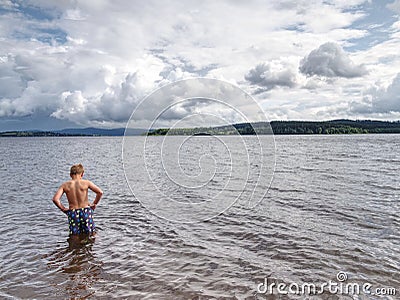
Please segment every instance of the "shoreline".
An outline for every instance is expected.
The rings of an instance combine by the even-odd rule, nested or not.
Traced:
[[[241,123],[210,127],[182,128],[160,128],[149,130],[144,129],[122,128],[107,129],[95,128],[71,128],[59,130],[12,130],[0,132],[0,137],[84,137],[107,136],[150,136],[181,135],[185,136],[194,135],[198,136],[217,135],[314,135],[359,134],[400,134],[400,121],[353,120],[341,119],[342,120],[322,121],[279,121],[263,122]]]

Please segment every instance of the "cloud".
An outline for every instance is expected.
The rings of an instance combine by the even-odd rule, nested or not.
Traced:
[[[264,62],[257,65],[246,74],[245,78],[250,84],[255,85],[259,87],[264,91],[270,90],[276,87],[294,87],[296,84],[296,73],[292,69],[291,65],[282,61],[273,61],[271,62]]]
[[[0,0],[3,15],[0,19],[0,118],[33,118],[44,115],[53,120],[72,121],[82,125],[107,124],[113,126],[123,126],[138,101],[157,87],[184,78],[197,76],[225,79],[251,92],[255,90],[259,92],[268,91],[269,100],[278,102],[276,108],[286,99],[306,101],[313,101],[323,109],[326,104],[318,101],[321,97],[330,98],[338,92],[338,98],[347,103],[378,78],[391,79],[400,66],[398,27],[368,14],[378,5],[373,1],[355,0],[245,1],[169,1],[167,5],[154,0],[145,1],[139,5],[132,5],[132,1],[124,0],[113,1],[107,0],[70,1],[32,0],[20,1]],[[373,46],[369,45],[367,26],[379,22],[391,34],[385,41],[379,40]],[[290,116],[304,115],[304,118],[313,119],[318,107],[309,108],[297,104]],[[175,116],[196,111],[196,107],[177,107]],[[336,41],[324,51],[317,48],[327,40]],[[353,45],[351,55],[344,52],[338,45]],[[299,61],[303,58],[303,73],[299,73]],[[143,118],[149,115],[150,107],[143,112]],[[397,1],[389,5],[390,9],[396,9]],[[372,74],[367,74],[362,61]],[[351,82],[340,78],[353,78]],[[160,99],[160,106],[166,104]],[[334,100],[328,106],[335,106]]]
[[[13,10],[18,6],[15,2],[14,4],[11,0],[0,0],[0,4],[3,10]]]
[[[323,44],[317,49],[313,50],[305,57],[301,60],[299,69],[301,73],[310,76],[338,77],[349,78],[360,77],[368,73],[364,65],[355,65],[341,47],[336,43],[329,42],[324,44]]]
[[[72,121],[82,125],[97,124],[108,122],[122,123],[128,120],[135,106],[144,98],[146,94],[168,81],[169,80],[159,75],[163,71],[166,66],[158,59],[154,57],[148,56],[139,63],[140,68],[134,72],[128,73],[122,81],[115,84],[112,78],[116,71],[112,67],[104,66],[103,71],[98,73],[102,76],[104,89],[100,92],[94,93],[90,90],[84,90],[64,91],[60,96],[58,109],[51,114],[51,116],[59,119]],[[173,70],[164,76],[168,77],[171,73],[172,78],[177,78],[177,74],[186,77],[186,73],[179,72],[179,70]],[[97,91],[100,89],[98,85]]]
[[[393,2],[388,4],[387,7],[393,11],[398,14],[400,14],[400,0],[396,0]]]
[[[55,108],[58,104],[53,100],[57,98],[60,81],[60,77],[58,73],[58,67],[59,63],[55,57],[31,56],[28,50],[27,53],[23,53],[15,55],[10,54],[0,57],[0,92],[2,97],[0,99],[0,115],[6,117],[15,117],[26,116],[51,109]]]
[[[0,57],[0,94],[3,97],[8,99],[18,97],[22,92],[25,87],[26,89],[27,80],[19,73],[14,59],[11,55],[6,55],[8,56]]]
[[[88,99],[84,98],[81,91],[76,91],[72,93],[70,92],[66,92],[62,93],[61,97],[62,103],[61,107],[55,112],[51,115],[57,118],[64,119],[68,119],[76,122],[79,124],[82,118],[86,119],[85,115],[87,111],[92,111],[88,105]]]
[[[400,112],[400,73],[398,73],[392,81],[387,87],[379,85],[375,85],[369,88],[364,94],[362,101],[352,101],[350,104],[350,109],[352,113],[367,114],[391,114]]]

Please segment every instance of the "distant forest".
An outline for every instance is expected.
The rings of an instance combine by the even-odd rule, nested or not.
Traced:
[[[234,135],[275,134],[279,135],[290,134],[357,134],[380,133],[400,133],[400,121],[390,122],[391,121],[351,120],[335,120],[331,121],[323,121],[319,122],[311,121],[273,121],[269,123],[264,122],[252,123],[243,123],[217,127],[197,128],[176,128],[172,129],[164,128],[152,130],[148,132],[143,129],[133,129],[129,128],[126,132],[124,128],[107,129],[93,128],[78,128],[66,129],[55,131],[40,131],[36,130],[28,131],[16,131],[0,132],[0,137],[47,137],[51,136],[55,137],[78,136],[123,136],[125,134],[130,136],[135,135],[171,135]]]
[[[77,134],[79,133],[73,134],[69,134],[56,132],[48,131],[8,131],[6,132],[0,132],[0,137],[57,137],[78,136],[89,136],[86,134]]]
[[[237,135],[272,134],[271,128],[274,134],[283,135],[288,134],[357,134],[380,133],[400,133],[400,122],[361,120],[334,120],[332,121],[274,121],[270,122],[270,126],[266,122],[252,123],[242,123],[229,126],[194,128],[176,128],[172,129],[164,128],[153,130],[147,133],[147,135],[178,135]]]

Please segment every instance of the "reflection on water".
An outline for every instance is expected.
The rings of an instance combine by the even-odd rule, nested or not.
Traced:
[[[67,239],[68,245],[65,247],[59,248],[44,256],[43,258],[47,259],[47,264],[49,271],[54,270],[55,273],[53,278],[58,280],[50,284],[56,289],[56,294],[63,295],[67,294],[71,298],[79,297],[80,298],[86,298],[94,294],[93,284],[100,279],[102,270],[102,262],[97,259],[95,253],[94,255],[93,247],[95,240],[95,235],[81,234],[79,235],[72,235]]]

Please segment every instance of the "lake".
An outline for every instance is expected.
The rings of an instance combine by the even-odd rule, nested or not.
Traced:
[[[188,144],[185,137],[150,137],[143,156],[143,137],[131,137],[125,141],[131,145],[122,153],[123,137],[0,138],[0,217],[0,297],[6,299],[111,299],[302,299],[308,296],[292,294],[296,287],[306,283],[320,285],[328,282],[363,285],[370,284],[370,294],[361,292],[359,296],[332,292],[326,284],[314,299],[396,299],[400,292],[400,207],[399,203],[400,135],[331,135],[275,136],[276,149],[271,146],[263,156],[258,154],[256,137],[193,137]],[[94,238],[69,238],[67,218],[51,202],[53,195],[62,182],[69,179],[69,167],[77,162],[85,166],[85,177],[104,189],[104,195],[94,214],[98,232]],[[291,291],[286,295],[264,290],[269,283],[291,286]],[[244,139],[248,156],[238,146]],[[175,157],[175,148],[182,152],[182,157]],[[397,296],[376,294],[389,294],[397,288]],[[255,172],[266,164],[265,172]],[[254,174],[259,175],[260,181],[255,180]]]

